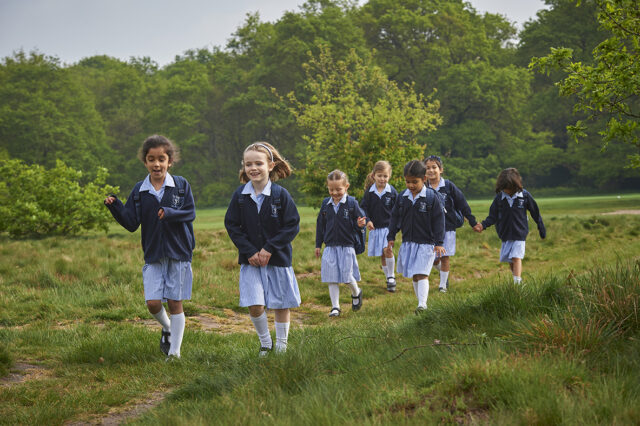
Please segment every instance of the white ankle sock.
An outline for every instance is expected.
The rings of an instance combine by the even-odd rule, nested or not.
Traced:
[[[386,258],[387,273],[386,277],[395,277],[395,271],[394,273],[395,265],[395,257],[393,256],[389,258]]]
[[[268,323],[266,312],[262,312],[264,313],[258,317],[254,317],[250,316],[251,320],[254,325],[262,347],[268,348],[272,348],[273,344],[271,336],[269,332]]]
[[[180,358],[180,352],[185,326],[185,316],[183,312],[179,314],[172,314],[170,320],[171,324],[170,325],[171,336],[170,343],[170,347],[168,355],[174,355]]]
[[[339,300],[339,285],[336,283],[329,283],[328,285],[329,289],[329,293],[332,305],[332,308],[338,308],[340,307]]]
[[[513,275],[515,276],[513,276],[514,282],[514,283],[518,284],[519,283],[522,281],[522,278],[518,276]]]
[[[347,283],[349,286],[351,290],[352,296],[358,296],[360,292],[360,290],[358,286],[357,282],[352,276],[351,282]]]
[[[449,275],[449,271],[440,271],[440,282],[439,287],[442,288],[446,288],[447,286],[447,280]]]
[[[275,352],[285,352],[287,348],[288,335],[290,323],[288,322],[281,323],[279,322],[275,322],[276,339],[275,348]]]
[[[429,287],[429,283],[428,279],[424,279],[417,282],[417,290],[418,306],[425,308],[427,307],[427,303]]]
[[[156,314],[152,314],[158,322],[162,325],[163,329],[165,332],[169,332],[170,330],[171,323],[169,318],[164,307],[165,306],[162,306],[160,311]]]

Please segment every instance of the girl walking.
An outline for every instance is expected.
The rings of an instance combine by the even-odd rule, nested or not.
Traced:
[[[269,328],[265,307],[275,311],[275,352],[286,352],[290,322],[290,309],[299,306],[301,301],[297,282],[292,266],[292,241],[298,233],[300,218],[295,204],[288,191],[273,182],[291,175],[291,169],[288,163],[272,145],[265,142],[257,142],[248,146],[243,153],[242,166],[240,170],[240,179],[242,183],[233,194],[224,221],[229,236],[238,249],[240,269],[239,289],[240,297],[239,306],[248,307],[250,316],[260,341],[260,355],[265,356],[273,349],[273,343]]]
[[[140,151],[140,157],[149,173],[146,178],[135,185],[124,205],[116,196],[111,195],[103,201],[117,222],[132,233],[141,225],[141,239],[145,263],[142,271],[145,300],[149,311],[162,326],[160,348],[167,357],[167,361],[181,357],[181,347],[185,326],[185,319],[182,301],[191,299],[192,283],[191,259],[195,243],[192,223],[195,218],[195,207],[191,189],[185,178],[168,174],[169,168],[179,160],[178,148],[168,139],[160,135],[152,135],[145,140]],[[167,303],[171,317],[167,315],[163,303]]]
[[[531,194],[523,188],[522,179],[516,168],[507,168],[500,172],[497,179],[496,188],[496,195],[490,207],[489,214],[485,220],[473,227],[476,232],[481,232],[495,223],[497,233],[502,242],[500,256],[500,262],[509,262],[513,277],[514,283],[518,284],[522,283],[522,260],[525,254],[525,241],[529,230],[526,210],[530,212],[532,219],[536,222],[540,237],[544,239],[546,235],[546,230],[537,204]]]
[[[474,227],[477,223],[475,217],[471,214],[471,210],[461,190],[452,182],[442,177],[443,170],[443,166],[441,158],[435,155],[431,155],[424,160],[426,168],[426,174],[429,186],[439,194],[443,203],[445,211],[445,227],[444,246],[446,254],[435,259],[434,266],[440,273],[439,292],[446,293],[448,289],[448,281],[450,269],[450,257],[455,255],[456,251],[456,228],[461,227],[464,223],[464,218],[467,218],[471,227]]]
[[[436,255],[441,256],[445,254],[445,250],[443,246],[445,223],[444,213],[440,199],[433,189],[425,185],[426,179],[426,169],[424,163],[413,159],[404,166],[404,176],[407,189],[399,196],[393,209],[389,227],[387,254],[391,251],[393,247],[397,230],[402,229],[402,242],[398,255],[397,271],[404,276],[412,278],[414,290],[419,303],[414,313],[419,314],[427,308],[429,284],[428,278]]]
[[[348,196],[347,191],[349,184],[347,175],[339,170],[334,170],[327,176],[327,185],[330,196],[324,199],[317,219],[316,234],[316,246],[315,251],[316,257],[320,257],[322,244],[327,245],[322,253],[321,270],[321,281],[328,284],[332,308],[328,316],[333,317],[339,316],[341,312],[339,301],[339,283],[345,283],[351,288],[352,306],[352,311],[358,311],[362,305],[362,292],[357,283],[360,279],[360,274],[354,247],[356,242],[357,234],[366,224],[364,214],[354,197]]]
[[[398,194],[395,188],[387,182],[391,177],[391,165],[386,161],[378,161],[374,166],[372,171],[367,177],[365,184],[365,192],[360,205],[366,216],[366,226],[369,231],[368,248],[368,256],[380,256],[382,269],[386,279],[386,287],[388,292],[395,292],[396,287],[395,272],[395,259],[392,251],[389,257],[383,252],[387,244],[388,229],[392,210]]]

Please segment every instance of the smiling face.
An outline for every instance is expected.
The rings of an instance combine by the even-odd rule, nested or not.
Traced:
[[[269,174],[273,169],[275,165],[265,153],[257,150],[247,150],[243,156],[243,163],[244,171],[247,176],[254,185],[260,187],[264,187],[267,183],[269,179]]]
[[[386,186],[390,178],[390,171],[388,170],[383,170],[376,172],[373,177],[377,188],[379,191],[383,190]]]
[[[327,183],[329,193],[334,203],[337,204],[342,198],[346,194],[349,184],[344,181],[346,180],[341,179],[339,180],[328,180]]]
[[[150,175],[150,180],[152,184],[162,185],[164,181],[169,168],[172,164],[172,161],[163,146],[150,148],[145,156],[144,163]]]
[[[411,192],[414,197],[419,194],[423,187],[427,177],[421,177],[405,176],[405,181],[407,189]]]
[[[437,162],[432,160],[427,160],[426,165],[425,163],[426,169],[426,176],[430,183],[435,184],[439,183],[441,175],[443,170],[442,170]]]

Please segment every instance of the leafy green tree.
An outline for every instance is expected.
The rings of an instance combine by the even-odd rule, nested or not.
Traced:
[[[306,66],[306,91],[311,94],[308,102],[301,102],[292,91],[287,97],[292,104],[291,110],[299,126],[308,132],[303,136],[307,146],[304,152],[305,167],[302,173],[302,189],[314,206],[326,195],[326,177],[328,172],[336,168],[345,171],[350,177],[352,195],[362,197],[364,181],[376,161],[385,159],[390,162],[395,172],[392,179],[393,184],[401,188],[403,178],[401,169],[408,160],[421,158],[425,147],[418,143],[418,134],[434,130],[440,122],[437,102],[428,102],[409,85],[402,88],[387,78],[380,68],[372,64],[370,59],[361,59],[354,50],[343,60],[334,60],[328,47],[321,47],[319,56],[311,59]]]
[[[108,172],[103,168],[97,169],[96,176],[92,181],[82,184],[83,176],[82,172],[74,170],[58,160],[55,167],[47,169],[39,165],[28,165],[17,159],[0,160],[0,227],[0,232],[6,232],[12,237],[77,234],[83,231],[98,229],[107,231],[111,216],[102,201],[106,195],[116,192],[117,188],[105,184]]]
[[[530,67],[545,72],[552,69],[561,68],[567,76],[558,83],[561,95],[566,96],[576,95],[577,100],[573,109],[587,114],[586,120],[593,120],[605,115],[607,120],[605,128],[599,133],[603,138],[605,148],[611,142],[625,142],[635,147],[635,153],[629,156],[631,167],[640,167],[640,155],[637,151],[640,146],[639,132],[640,106],[640,63],[638,59],[640,47],[640,6],[636,0],[595,0],[598,10],[598,23],[612,35],[594,48],[592,65],[573,60],[571,48],[552,48],[550,54],[541,58],[533,58]],[[579,119],[574,125],[568,126],[568,130],[576,140],[586,136],[587,127],[584,120]]]
[[[22,50],[11,57],[4,58],[0,64],[0,145],[6,149],[11,157],[52,167],[58,158],[75,168],[91,173],[100,163],[98,159],[103,157],[109,150],[105,138],[102,121],[93,104],[85,88],[75,80],[69,70],[60,66],[58,59],[33,52],[28,56]]]

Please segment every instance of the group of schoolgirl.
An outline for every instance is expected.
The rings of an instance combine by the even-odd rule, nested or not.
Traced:
[[[442,163],[438,157],[432,156],[423,161],[410,161],[403,169],[407,189],[400,194],[388,183],[392,169],[386,161],[377,162],[368,178],[369,186],[360,204],[347,193],[349,182],[347,174],[337,169],[327,176],[328,197],[323,200],[317,221],[315,255],[321,257],[321,281],[328,284],[332,306],[330,316],[340,316],[339,283],[346,283],[351,291],[353,311],[359,310],[364,302],[355,248],[362,247],[363,227],[369,228],[368,255],[380,257],[388,291],[394,292],[396,287],[393,248],[396,232],[402,230],[403,241],[398,254],[397,269],[404,277],[412,277],[418,304],[417,313],[427,308],[428,276],[434,262],[439,263],[441,277],[440,290],[446,291],[450,257],[455,253],[455,229],[459,221],[452,212],[459,210],[478,233],[495,223],[502,241],[501,260],[510,262],[515,279],[520,276],[527,226],[525,209],[529,209],[544,239],[544,227],[535,201],[523,188],[516,169],[507,169],[498,176],[497,192],[488,217],[481,224],[476,222],[462,193],[455,185],[441,178]],[[255,142],[244,150],[239,176],[242,183],[232,195],[224,220],[229,237],[238,249],[240,306],[247,307],[260,342],[260,355],[286,351],[290,321],[290,310],[301,304],[299,288],[292,266],[292,242],[298,233],[300,217],[289,191],[274,182],[292,174],[290,165],[273,146],[265,142]],[[168,174],[169,168],[179,160],[179,152],[174,143],[162,135],[153,135],[144,140],[139,156],[149,174],[134,186],[125,204],[113,194],[105,198],[104,203],[118,223],[133,233],[141,225],[141,240],[145,262],[142,273],[145,300],[149,311],[161,326],[160,348],[169,361],[179,359],[185,324],[182,301],[191,299],[192,283],[191,262],[195,241],[192,223],[195,218],[195,206],[191,189],[185,178]],[[275,312],[275,345],[269,330],[266,308]],[[163,303],[167,303],[171,317],[167,315]],[[446,194],[441,198],[435,191]]]

